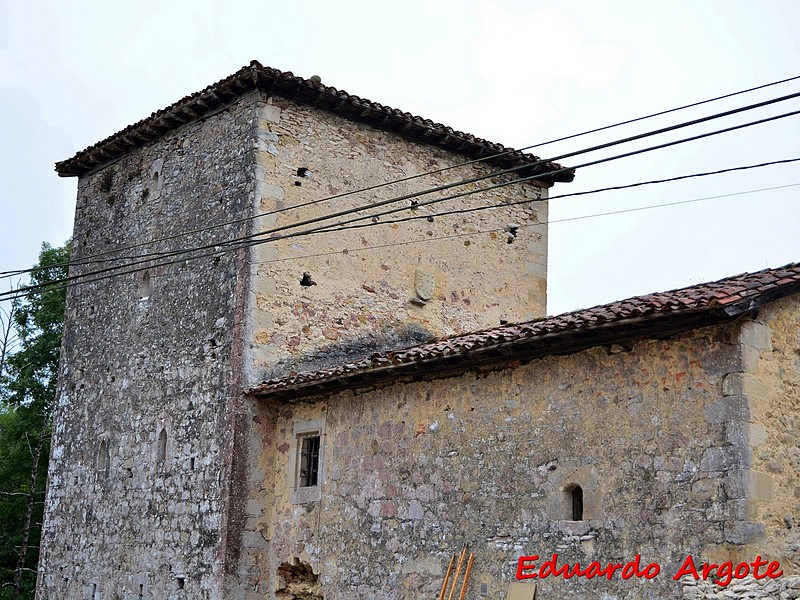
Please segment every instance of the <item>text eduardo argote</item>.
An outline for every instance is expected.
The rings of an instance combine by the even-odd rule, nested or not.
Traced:
[[[518,560],[516,576],[517,580],[557,577],[568,579],[575,577],[590,579],[604,577],[611,581],[615,576],[624,581],[634,578],[653,579],[661,574],[661,566],[656,563],[642,564],[640,555],[625,563],[612,563],[602,564],[596,561],[588,563],[583,569],[579,563],[558,565],[558,554],[554,553],[549,559],[540,562],[540,555],[521,556]],[[686,577],[692,577],[696,580],[705,580],[710,579],[716,584],[723,587],[729,585],[733,580],[745,578],[749,575],[758,580],[769,578],[774,579],[783,575],[779,562],[763,560],[758,554],[753,561],[736,563],[729,561],[718,564],[705,562],[698,565],[690,554],[673,575],[669,575],[674,581]]]

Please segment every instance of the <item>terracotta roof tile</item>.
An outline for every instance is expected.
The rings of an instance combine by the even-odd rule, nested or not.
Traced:
[[[256,90],[318,107],[350,120],[362,122],[378,129],[393,131],[407,139],[421,143],[438,146],[474,159],[500,155],[486,161],[502,169],[529,166],[515,172],[521,176],[527,176],[558,171],[542,178],[546,182],[570,182],[574,177],[574,171],[551,162],[544,163],[537,157],[451,128],[328,86],[262,65],[253,60],[250,65],[196,93],[192,94],[107,138],[79,152],[71,158],[57,163],[55,169],[60,176],[79,176],[101,167],[138,148],[146,145],[175,129],[217,111],[244,95]]]
[[[737,317],[748,310],[789,294],[800,293],[800,263],[794,263],[784,267],[742,274],[716,281],[665,292],[645,295],[519,324],[512,324],[455,336],[385,353],[376,353],[362,360],[320,370],[296,374],[263,382],[249,392],[255,396],[268,396],[290,391],[294,394],[320,393],[326,389],[326,385],[335,382],[339,388],[347,387],[347,378],[373,376],[376,380],[382,371],[427,364],[449,356],[458,355],[468,358],[502,347],[520,347],[545,338],[589,335],[612,326],[636,326],[642,329],[642,336],[656,323],[666,318],[713,314],[716,322]],[[682,330],[697,326],[698,321],[683,321]],[[470,361],[464,361],[464,369],[469,368]]]

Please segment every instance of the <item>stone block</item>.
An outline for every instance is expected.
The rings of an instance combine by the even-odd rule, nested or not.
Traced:
[[[729,543],[742,545],[754,542],[762,538],[765,532],[765,528],[763,524],[746,522],[735,522],[731,523],[725,523],[724,530],[725,541]]]
[[[269,541],[265,540],[261,533],[254,531],[244,531],[242,535],[242,544],[244,548],[258,549],[262,549],[266,550],[270,548]]]
[[[418,500],[415,499],[410,501],[408,513],[408,517],[413,520],[420,520],[424,518],[424,511],[421,504]]]
[[[741,360],[741,371],[747,373],[756,373],[759,363],[761,353],[759,349],[753,347],[748,345],[739,345]]]
[[[281,116],[281,108],[275,105],[271,104],[263,104],[260,109],[260,118],[268,123],[279,123]]]
[[[703,372],[711,376],[722,377],[729,373],[742,372],[742,361],[740,349],[739,345],[713,343],[703,350],[702,363]]]
[[[749,373],[729,373],[723,378],[722,385],[723,396],[746,395],[752,400],[766,398],[770,397],[770,388],[754,375]]]
[[[728,499],[725,503],[724,518],[727,521],[747,521],[750,517],[749,502],[744,497],[734,498],[728,497]]]
[[[264,243],[253,246],[254,258],[254,262],[261,264],[268,263],[274,261],[278,258],[278,251],[275,245],[268,243]]]
[[[253,283],[253,290],[256,294],[269,295],[273,295],[277,293],[277,281],[272,277],[261,275],[254,277],[255,281]]]
[[[547,274],[547,266],[545,265],[530,261],[526,261],[525,266],[525,276],[532,276],[540,278],[546,278]]]
[[[752,415],[748,397],[742,394],[727,395],[707,405],[704,411],[704,416],[707,422],[712,423],[722,423],[740,421],[752,421]]]
[[[724,446],[710,448],[705,451],[701,460],[699,467],[700,471],[712,472],[727,471],[733,469],[740,469],[749,467],[752,463],[752,449],[747,446]]]
[[[262,200],[259,204],[261,206],[264,202],[264,200],[270,201],[274,205],[274,201],[282,201],[285,197],[285,190],[281,187],[273,184],[263,183],[259,186],[259,190]],[[264,209],[268,212],[271,212],[275,206]]]
[[[730,499],[744,499],[747,497],[748,481],[747,471],[743,469],[735,469],[727,472],[723,481],[724,489],[726,496]]]
[[[763,351],[771,351],[773,347],[770,328],[766,325],[758,322],[749,320],[739,323],[738,339],[739,343]]]
[[[717,481],[706,478],[695,481],[691,489],[691,498],[695,501],[701,501],[710,500],[715,497],[716,498],[718,485]]]
[[[774,497],[775,489],[774,479],[771,475],[758,471],[750,470],[748,473],[748,479],[747,498],[754,500],[770,500]]]
[[[726,423],[725,430],[726,440],[729,444],[737,446],[742,445],[750,445],[750,430],[751,424],[744,421],[732,421]]]

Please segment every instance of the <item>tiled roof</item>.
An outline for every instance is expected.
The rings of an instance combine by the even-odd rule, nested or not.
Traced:
[[[332,392],[348,388],[368,387],[390,382],[446,376],[480,366],[514,364],[540,356],[573,352],[597,345],[619,343],[655,335],[663,335],[733,319],[768,302],[800,291],[800,262],[780,268],[742,274],[716,281],[665,292],[650,294],[528,322],[502,326],[434,341],[399,350],[375,354],[365,359],[329,368],[296,374],[263,382],[250,391],[252,395],[289,397]]]
[[[546,182],[570,182],[574,177],[574,171],[551,162],[543,162],[537,157],[453,129],[444,125],[365,99],[317,82],[264,66],[253,60],[249,66],[244,67],[232,75],[163,109],[78,153],[72,158],[56,163],[55,170],[62,176],[79,176],[111,162],[139,147],[146,145],[181,126],[214,113],[240,97],[256,90],[286,98],[299,103],[312,105],[351,120],[365,123],[375,128],[395,132],[409,140],[441,147],[473,159],[499,155],[486,161],[502,169],[531,165],[514,172],[521,176],[550,173],[541,179]]]

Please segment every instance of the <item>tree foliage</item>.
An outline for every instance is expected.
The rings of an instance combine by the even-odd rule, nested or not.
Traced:
[[[5,331],[0,350],[0,490],[0,600],[30,599],[34,597],[49,448],[49,438],[56,391],[65,302],[65,288],[55,284],[19,299],[4,314]],[[69,257],[69,244],[55,248],[43,243],[38,262],[31,274],[31,285],[47,284],[67,275],[66,263]]]
[[[65,289],[57,284],[15,302],[13,318],[18,340],[18,348],[6,360],[3,384],[3,400],[13,407],[28,406],[43,415],[50,415],[55,395],[65,306]],[[55,248],[45,243],[42,247],[38,262],[31,274],[31,285],[44,285],[67,276],[66,263],[69,257],[69,244]]]

